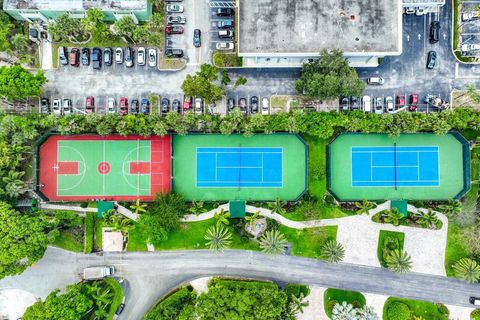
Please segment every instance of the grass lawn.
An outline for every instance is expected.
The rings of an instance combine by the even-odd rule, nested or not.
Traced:
[[[102,231],[104,220],[105,219],[96,219],[95,224],[95,247],[99,249],[102,249]]]
[[[393,302],[400,302],[405,304],[409,307],[412,314],[418,317],[423,317],[423,319],[436,320],[448,320],[448,316],[445,315],[440,312],[439,308],[436,304],[429,302],[391,297],[390,296],[385,303],[383,310],[383,320],[390,320],[387,315],[386,312],[389,304]]]
[[[384,242],[387,237],[390,237],[398,240],[399,244],[399,249],[403,251],[405,234],[402,232],[397,232],[384,230],[380,230],[379,239],[377,247],[377,256],[381,265],[386,268],[386,263],[383,258],[383,252]]]
[[[334,304],[335,303],[328,303],[331,301],[335,301],[339,303],[345,301],[350,304],[352,304],[356,307],[362,307],[366,305],[366,300],[363,294],[359,292],[355,291],[350,291],[338,289],[330,288],[324,292],[324,308],[326,313],[329,318],[331,318],[332,312],[331,314]]]
[[[474,210],[477,202],[478,192],[479,188],[479,184],[478,179],[479,181],[480,167],[480,147],[474,147],[471,152],[471,178],[472,182],[471,187],[465,197],[462,201],[463,202],[462,206],[464,210]]]
[[[113,297],[109,312],[107,318],[107,320],[111,320],[114,316],[116,311],[122,302],[124,295],[121,285],[114,279],[112,278],[106,278],[105,280],[113,289],[115,293],[114,297]]]
[[[60,231],[60,234],[52,244],[53,246],[61,248],[67,250],[75,252],[83,252],[84,247],[83,226],[79,226],[79,227],[68,230],[64,230]]]
[[[137,225],[129,229],[128,234],[128,238],[127,251],[147,251],[146,240],[147,239],[143,238],[137,224]]]
[[[336,240],[338,226],[331,226],[316,228],[312,228],[300,230],[289,228],[283,225],[278,228],[286,237],[292,245],[292,255],[314,258],[321,258],[321,249],[324,243],[329,240]]]
[[[450,219],[448,228],[447,243],[445,258],[445,264],[446,272],[447,276],[454,276],[454,272],[452,266],[455,262],[462,258],[468,257],[467,250],[466,252],[461,234],[461,228],[457,225],[455,223],[452,219]]]

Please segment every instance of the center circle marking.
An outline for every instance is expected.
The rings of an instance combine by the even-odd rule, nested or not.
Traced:
[[[97,168],[99,173],[102,174],[108,174],[110,171],[110,164],[107,162],[100,162]]]

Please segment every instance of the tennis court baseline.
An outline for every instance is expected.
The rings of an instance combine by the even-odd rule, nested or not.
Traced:
[[[196,154],[197,162],[196,187],[282,187],[282,164],[283,152],[282,148],[254,147],[199,147]]]
[[[393,187],[403,186],[404,187],[418,187],[439,186],[439,150],[438,146],[369,146],[367,147],[352,147],[351,151],[352,161],[352,186],[357,187],[370,187],[374,186]]]

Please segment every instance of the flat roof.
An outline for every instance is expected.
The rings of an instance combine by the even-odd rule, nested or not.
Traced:
[[[278,55],[285,54],[293,56],[299,56],[307,54],[316,55],[323,49],[339,48],[346,52],[360,55],[371,52],[380,53],[401,53],[402,47],[402,0],[255,0],[239,0],[239,24],[237,28],[239,35],[239,54],[247,56],[274,54]]]
[[[115,11],[142,10],[147,10],[147,0],[116,0],[112,1],[86,0],[4,0],[4,10],[36,10],[59,11],[85,11],[91,8],[98,8],[102,10]]]

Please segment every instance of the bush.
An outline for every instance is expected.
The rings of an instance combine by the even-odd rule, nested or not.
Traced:
[[[362,305],[359,301],[355,300],[351,302],[351,305],[355,308],[362,308]]]
[[[304,297],[307,297],[309,295],[310,291],[309,287],[305,285],[301,284],[287,284],[284,291],[287,295],[289,298],[292,294],[293,295],[298,298],[299,296],[300,298],[300,294],[303,294]]]
[[[162,320],[179,319],[186,318],[188,313],[192,311],[196,300],[196,295],[192,287],[188,286],[189,287],[184,287],[176,291],[163,299],[152,309],[145,315],[144,320]]]
[[[94,229],[95,213],[91,212],[88,212],[85,219],[85,245],[84,252],[87,253],[91,253],[93,249],[94,231]]]
[[[471,320],[480,320],[480,308],[476,309],[471,312]]]
[[[334,300],[330,300],[329,302],[328,300],[327,307],[327,311],[326,309],[327,314],[331,314],[332,311],[335,305],[338,304],[338,301]]]
[[[449,310],[444,304],[438,303],[437,305],[436,303],[439,312],[444,315],[448,316],[450,312]]]
[[[387,316],[386,320],[410,320],[411,318],[411,312],[409,308],[405,303],[397,302],[393,302],[388,305],[387,310]]]

